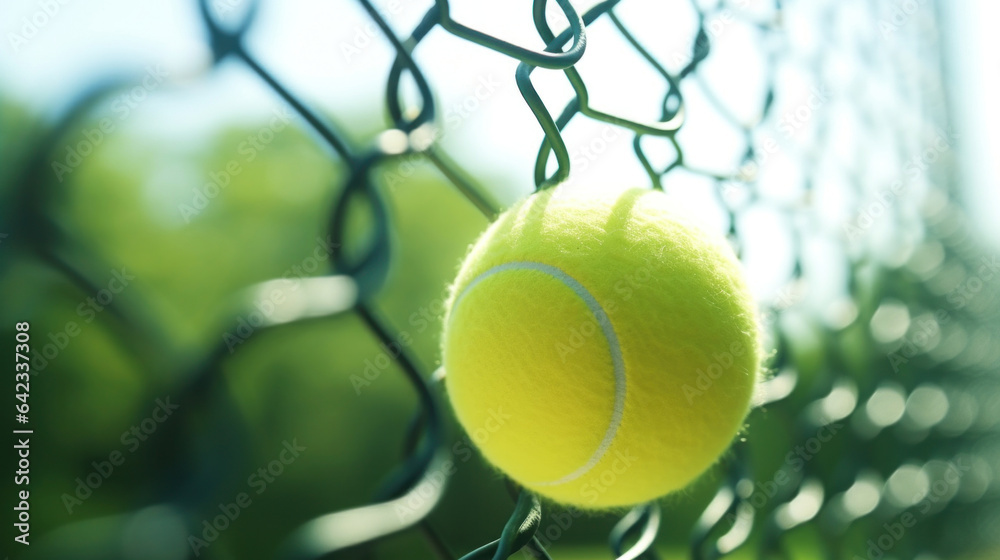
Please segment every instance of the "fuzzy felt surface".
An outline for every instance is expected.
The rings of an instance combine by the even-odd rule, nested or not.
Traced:
[[[738,432],[747,413],[760,365],[761,353],[755,306],[743,281],[739,263],[723,239],[708,234],[672,211],[664,194],[646,190],[592,192],[558,188],[532,195],[503,214],[472,247],[451,290],[442,345],[447,391],[460,423],[488,460],[523,485],[558,502],[592,508],[619,507],[647,501],[686,486],[716,461]]]

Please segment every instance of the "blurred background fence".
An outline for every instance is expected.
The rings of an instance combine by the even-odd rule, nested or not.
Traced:
[[[337,2],[323,16],[355,18],[325,50],[291,34],[253,35],[271,13],[303,7],[204,0],[197,5],[212,59],[206,71],[188,75],[151,63],[137,73],[54,94],[63,108],[40,115],[3,98],[1,283],[3,330],[21,320],[32,324],[33,545],[10,551],[14,558],[387,558],[994,558],[1000,548],[998,256],[965,216],[938,7],[934,2],[793,1],[521,2],[485,7],[463,3]],[[446,289],[468,244],[511,200],[562,182],[632,184],[659,189],[732,239],[760,301],[772,371],[734,449],[688,491],[628,512],[594,515],[541,503],[482,464],[470,436],[457,430],[443,397],[437,342]],[[77,6],[39,2],[7,37],[13,52],[34,47],[33,38]],[[299,91],[312,81],[355,96],[364,109],[339,109]],[[235,124],[205,126],[212,111],[260,102],[266,108]],[[294,46],[299,75],[267,61],[270,42]],[[380,80],[378,95],[362,88],[370,74]]]

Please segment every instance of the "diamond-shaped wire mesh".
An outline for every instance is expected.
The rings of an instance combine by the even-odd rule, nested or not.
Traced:
[[[997,544],[997,428],[1000,393],[995,372],[999,359],[995,258],[984,258],[957,202],[955,154],[942,79],[940,32],[933,4],[848,1],[677,1],[669,9],[691,14],[698,28],[683,50],[664,52],[625,0],[582,3],[534,1],[530,18],[545,50],[517,46],[452,19],[448,0],[436,0],[413,30],[395,30],[369,0],[357,0],[394,54],[383,100],[389,123],[371,146],[357,146],[340,126],[303,100],[245,47],[245,36],[257,21],[256,3],[237,27],[223,26],[207,0],[199,3],[215,62],[239,62],[279,95],[342,165],[346,176],[329,211],[330,273],[299,281],[282,312],[261,319],[260,331],[290,330],[300,323],[352,313],[378,342],[391,348],[400,334],[375,303],[395,255],[393,214],[385,184],[394,167],[413,160],[431,164],[477,210],[491,220],[501,211],[495,195],[443,149],[437,90],[416,60],[427,35],[446,32],[519,61],[513,81],[544,133],[532,179],[539,190],[577,177],[565,132],[576,122],[596,122],[626,133],[650,187],[696,198],[730,238],[751,274],[780,279],[782,289],[761,298],[763,323],[773,356],[746,432],[722,461],[716,494],[693,527],[669,526],[670,533],[689,534],[691,558],[794,557],[804,549],[824,558],[930,558]],[[424,535],[426,551],[442,558],[550,558],[539,499],[511,485],[514,502],[509,521],[495,541],[458,555],[428,520],[446,489],[439,479],[452,448],[438,376],[398,343],[394,357],[420,406],[408,427],[403,459],[369,504],[320,516],[290,534],[282,549],[283,558],[319,558],[343,550],[377,552],[383,540],[407,530]],[[154,503],[170,504],[195,531],[201,521],[203,489],[232,476],[236,460],[219,451],[208,469],[191,455],[213,445],[202,429],[213,422],[235,422],[221,371],[232,355],[223,337],[208,357],[190,360],[187,386],[179,394],[185,420],[170,426],[160,471],[169,488],[154,491]],[[7,215],[10,231],[26,233],[31,254],[89,293],[97,291],[99,254],[81,245],[56,217],[60,184],[52,179],[51,160],[72,126],[123,84],[108,84],[85,94],[24,162]],[[588,91],[594,80],[629,80],[628,76],[594,76],[579,69],[588,59],[587,37],[598,26],[623,38],[633,57],[661,78],[665,95],[645,113],[659,115],[654,121],[640,121],[620,106],[604,107]],[[666,513],[654,502],[625,514],[609,536],[610,558],[658,558],[656,543]],[[169,360],[150,316],[115,301],[118,343]],[[535,80],[561,73],[574,91],[566,105],[553,106]],[[365,231],[347,226],[360,207],[366,212]],[[812,461],[820,450],[837,460]],[[766,445],[753,435],[768,432]]]

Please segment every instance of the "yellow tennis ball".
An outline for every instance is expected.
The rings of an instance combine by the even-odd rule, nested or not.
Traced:
[[[443,356],[447,392],[460,423],[486,458],[521,485],[558,502],[592,508],[618,507],[649,501],[687,485],[716,461],[739,431],[749,409],[761,358],[756,310],[732,250],[721,236],[711,236],[671,209],[669,198],[661,192],[638,189],[597,193],[566,188],[534,194],[501,215],[472,247],[453,285],[445,321]]]

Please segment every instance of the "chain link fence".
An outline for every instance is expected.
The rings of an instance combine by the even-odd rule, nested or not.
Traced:
[[[442,403],[442,372],[433,372],[399,342],[400,332],[375,303],[398,252],[385,177],[404,162],[430,163],[473,208],[492,220],[501,210],[497,197],[443,150],[437,92],[418,61],[422,43],[430,33],[446,33],[519,61],[513,81],[544,134],[534,167],[533,184],[540,190],[576,177],[565,131],[582,120],[624,131],[651,188],[696,197],[728,235],[750,272],[780,279],[781,288],[761,297],[763,324],[773,352],[748,429],[718,466],[715,493],[693,526],[669,525],[671,502],[644,504],[623,515],[608,537],[608,559],[664,558],[659,542],[686,534],[690,558],[943,558],[999,546],[997,424],[1000,420],[997,261],[979,246],[960,209],[954,144],[942,82],[941,34],[933,2],[687,0],[671,3],[667,14],[694,18],[697,29],[683,51],[663,52],[658,39],[636,33],[624,0],[583,3],[534,1],[529,15],[544,50],[515,45],[453,19],[448,0],[436,0],[412,31],[395,30],[369,0],[356,0],[394,52],[382,101],[389,122],[371,145],[358,146],[341,127],[286,86],[248,50],[245,38],[257,19],[255,2],[234,26],[220,24],[215,5],[199,3],[215,64],[239,62],[258,76],[331,151],[345,175],[328,212],[329,272],[297,280],[277,312],[258,314],[252,332],[294,332],[295,326],[350,314],[392,355],[419,405],[406,433],[402,459],[368,504],[319,516],[294,530],[280,546],[280,558],[322,558],[339,552],[375,559],[384,543],[400,533],[419,534],[425,545],[412,558],[560,558],[539,499],[508,482],[512,503],[509,520],[493,541],[473,550],[455,550],[430,519],[446,490],[453,444],[449,417]],[[223,374],[235,339],[221,335],[212,351],[194,357],[170,346],[147,305],[124,296],[107,303],[114,342],[156,373],[168,365],[188,371],[177,395],[179,421],[164,422],[145,503],[156,504],[129,514],[132,524],[177,528],[150,540],[103,543],[124,558],[229,557],[190,537],[203,534],[207,491],[242,475],[239,465],[252,434],[242,428]],[[3,219],[21,258],[39,260],[88,294],[101,292],[102,255],[83,244],[59,218],[64,184],[53,177],[53,162],[73,129],[104,101],[131,83],[107,83],[81,95],[61,120],[19,160]],[[619,35],[635,56],[661,77],[665,93],[649,123],[612,108],[595,108],[578,65],[588,55],[588,33],[598,25]],[[87,521],[55,531],[52,557],[85,557]],[[562,74],[574,92],[566,105],[554,107],[535,84],[541,74]],[[250,317],[262,308],[274,283],[252,286],[234,317]],[[296,456],[296,442],[286,442],[283,458]]]

